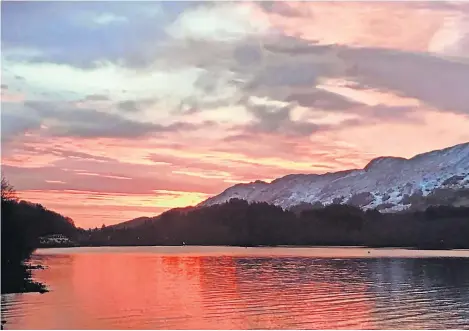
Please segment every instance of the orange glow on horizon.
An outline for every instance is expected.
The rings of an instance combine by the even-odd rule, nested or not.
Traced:
[[[46,207],[73,219],[76,225],[85,228],[93,228],[102,224],[109,225],[115,224],[139,217],[144,216],[151,217],[156,216],[165,211],[172,208],[192,206],[197,204],[209,197],[204,193],[156,190],[154,194],[127,195],[129,194],[105,193],[67,190],[51,190],[45,191],[33,190],[19,192],[20,199],[42,204]],[[91,219],[87,218],[91,210],[94,217]]]

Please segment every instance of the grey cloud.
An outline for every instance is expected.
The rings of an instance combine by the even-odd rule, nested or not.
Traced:
[[[275,5],[275,1],[261,1],[263,2],[259,2],[258,6],[263,9],[263,10],[267,12],[271,12],[274,5]]]
[[[31,153],[44,155],[45,154],[49,154],[66,158],[78,159],[92,161],[102,162],[106,162],[115,161],[115,159],[110,158],[97,155],[88,154],[88,153],[74,151],[70,150],[66,150],[62,148],[56,147],[40,147],[23,145],[21,148],[22,151],[30,152]]]
[[[143,107],[151,106],[157,102],[157,99],[146,99],[144,100],[127,100],[118,102],[117,105],[118,109],[122,110],[126,112],[136,112],[141,111]]]
[[[448,110],[459,113],[469,114],[469,93],[467,93],[469,84],[469,64],[440,58],[429,55],[377,49],[349,49],[343,48],[338,55],[350,64],[346,74],[361,84],[370,85],[385,90],[392,91],[399,95],[418,99],[443,111]]]
[[[274,108],[262,105],[256,105],[250,104],[247,109],[254,115],[255,119],[254,123],[253,123],[244,128],[249,132],[274,133],[291,136],[308,136],[325,127],[311,123],[295,121],[292,121],[290,117],[291,107],[287,106],[282,108]]]
[[[266,57],[266,65],[258,74],[254,75],[250,83],[244,86],[245,92],[254,95],[262,95],[285,101],[313,102],[320,102],[314,97],[320,97],[324,99],[325,107],[335,98],[338,105],[349,108],[352,104],[339,96],[327,95],[314,89],[319,79],[328,78],[346,78],[355,82],[355,86],[348,86],[352,88],[376,88],[396,94],[400,96],[415,98],[442,111],[450,111],[469,115],[469,94],[466,89],[469,84],[469,63],[462,61],[439,57],[435,55],[373,48],[352,48],[337,45],[323,46],[316,45],[306,42],[301,47],[301,40],[292,40],[287,38],[273,47],[265,47],[278,56]],[[278,55],[284,51],[290,57],[282,57]],[[307,94],[313,95],[308,99]],[[311,89],[305,91],[306,86]]]
[[[200,123],[179,122],[178,122],[165,126],[163,131],[187,131],[196,130],[202,128],[207,128],[218,125],[215,121],[213,121],[208,120]]]
[[[7,90],[8,89],[8,85],[6,84],[1,84],[1,89]]]
[[[295,38],[277,35],[261,41],[255,38],[248,38],[236,43],[201,41],[179,42],[169,45],[162,54],[157,66],[163,68],[170,66],[174,68],[190,66],[195,66],[205,70],[194,85],[202,92],[195,96],[182,100],[180,108],[188,109],[193,112],[214,107],[233,105],[239,103],[248,96],[265,96],[278,100],[284,100],[292,93],[299,93],[298,89],[308,88],[313,89],[319,78],[333,74],[337,61],[334,57],[336,50],[322,46],[311,44]],[[236,89],[237,93],[222,98],[223,92],[227,88]]]
[[[364,106],[363,104],[354,101],[340,95],[323,90],[315,89],[311,89],[311,91],[301,93],[297,93],[289,95],[286,99],[287,102],[295,102],[304,107],[311,107],[326,110],[345,110],[358,107],[359,106]]]
[[[193,86],[198,90],[194,94],[181,100],[181,101],[174,111],[177,113],[189,114],[225,106],[233,105],[239,103],[243,96],[238,92],[237,83],[237,75],[231,72],[214,70],[210,71],[206,70],[200,74]]]
[[[275,13],[283,16],[290,17],[304,16],[306,14],[298,10],[293,8],[287,5],[280,1],[263,1],[259,3],[259,5],[265,11],[271,13]]]
[[[311,41],[295,37],[289,36],[278,36],[272,39],[268,39],[263,42],[263,50],[270,53],[274,54],[287,56],[294,55],[298,56],[298,55],[321,56],[325,55],[328,56],[335,47],[328,45],[321,45]],[[311,60],[315,60],[312,57]]]
[[[1,137],[2,143],[8,142],[15,137],[23,134],[31,130],[35,130],[39,129],[41,125],[41,121],[37,118],[25,115],[19,114],[10,114],[2,112],[1,119]]]
[[[254,71],[250,81],[245,87],[246,91],[265,87],[269,88],[282,87],[294,88],[305,87],[314,87],[317,83],[319,78],[334,75],[337,70],[339,59],[335,57],[335,49],[299,41],[297,38],[283,37],[263,44],[263,55],[261,65]]]
[[[304,85],[314,86],[317,82],[319,75],[317,68],[312,68],[310,63],[293,62],[291,63],[269,65],[262,69],[262,70],[247,87],[249,88],[286,86],[291,87],[306,86]]]
[[[189,61],[185,63],[206,63],[207,74],[203,74],[196,83],[201,90],[208,94],[215,94],[219,86],[237,86],[239,94],[214,102],[206,102],[203,97],[196,97],[183,100],[181,105],[185,106],[186,112],[195,112],[212,107],[233,104],[246,104],[246,100],[251,96],[263,97],[289,103],[288,108],[297,104],[306,107],[352,113],[364,118],[358,122],[363,123],[375,120],[416,120],[408,116],[408,111],[404,109],[386,108],[383,104],[376,108],[347,98],[341,95],[315,88],[323,78],[348,78],[353,81],[347,87],[357,89],[375,88],[374,79],[360,79],[357,75],[357,62],[366,67],[371,60],[361,58],[363,50],[334,45],[319,45],[297,38],[284,36],[266,40],[262,44],[262,52],[258,53],[259,43],[252,40],[246,40],[242,43],[231,47],[225,44],[220,45],[203,42],[203,52],[199,53],[196,46],[194,52],[183,52],[177,61]],[[274,113],[257,111],[248,105],[256,116],[256,122],[246,129],[287,134],[307,135],[319,130],[333,128],[309,123],[294,122],[287,119],[288,109],[278,110]],[[227,65],[232,73],[232,79],[223,81],[221,78]],[[390,59],[379,66],[393,68],[395,63]],[[387,54],[392,51],[375,49],[371,53],[383,52]],[[382,91],[391,90],[383,85]],[[377,71],[378,78],[384,76]],[[402,53],[404,58],[410,54]],[[258,57],[261,61],[257,66]]]
[[[451,111],[465,114],[469,114],[469,94],[466,89],[469,84],[469,63],[457,60],[439,57],[435,55],[374,48],[354,48],[336,45],[319,45],[295,37],[275,36],[262,41],[262,51],[257,55],[256,51],[259,41],[247,39],[236,45],[219,44],[207,42],[190,44],[190,51],[180,49],[170,61],[177,66],[193,64],[208,70],[222,70],[227,68],[237,75],[241,93],[250,96],[264,96],[284,101],[298,99],[301,103],[309,102],[307,94],[318,96],[315,86],[320,79],[335,78],[345,78],[356,82],[356,88],[372,87],[399,95],[418,99],[443,111]],[[328,109],[332,95],[319,95],[325,98],[324,103]],[[342,99],[343,102],[336,100],[340,105],[349,108],[350,104]],[[257,56],[262,55],[261,62],[257,65]],[[315,98],[314,102],[322,103]],[[256,65],[250,66],[251,61]]]
[[[61,3],[16,3],[2,4],[2,51],[18,48],[34,49],[40,51],[36,54],[28,56],[14,56],[18,59],[33,62],[50,62],[70,65],[86,69],[97,67],[103,62],[112,62],[136,69],[140,69],[151,65],[157,54],[164,35],[163,26],[173,19],[174,14],[168,13],[161,15],[163,7],[156,3],[121,2],[115,3],[83,3],[79,2]],[[90,28],[91,20],[101,13],[108,13],[115,17],[125,17],[129,24],[119,24],[111,26],[93,24]],[[126,40],[124,48],[121,40]],[[25,25],[30,28],[24,30]]]
[[[228,96],[224,97],[218,95],[214,98],[207,99],[203,98],[198,98],[194,96],[183,99],[176,108],[174,112],[187,115],[193,114],[207,110],[239,104],[245,99],[242,95]]]
[[[103,116],[98,119],[96,115],[97,113],[92,113],[95,122],[83,121],[78,122],[75,120],[72,126],[64,123],[53,127],[50,129],[55,135],[62,136],[67,136],[87,138],[102,137],[107,137],[134,138],[141,137],[156,131],[161,131],[162,127],[151,124],[134,122],[115,117]]]
[[[136,102],[132,100],[126,100],[128,101],[123,101],[118,103],[118,108],[125,111],[130,112],[135,112],[139,111],[138,107]]]
[[[414,108],[405,106],[391,106],[383,105],[369,106],[358,103],[343,104],[343,108],[336,108],[341,103],[334,103],[336,100],[332,97],[331,109],[338,109],[347,113],[356,115],[357,117],[352,119],[348,119],[336,124],[316,124],[313,122],[293,121],[290,116],[291,115],[292,103],[286,106],[281,108],[262,105],[255,105],[248,102],[246,105],[248,110],[255,118],[253,122],[247,125],[234,127],[233,129],[239,132],[229,136],[224,140],[228,142],[243,141],[247,140],[256,141],[253,137],[260,133],[275,134],[294,137],[308,137],[317,132],[338,130],[350,127],[372,125],[379,121],[394,122],[412,122],[418,124],[424,124],[424,120],[420,117],[418,112]],[[319,100],[327,100],[327,94]],[[328,108],[324,107],[317,107],[323,110]]]
[[[234,49],[233,56],[238,65],[243,66],[249,66],[260,65],[263,57],[262,50],[258,43],[252,43],[248,44],[243,44],[239,45]]]
[[[101,112],[94,109],[77,109],[69,104],[60,104],[49,102],[41,102],[29,101],[24,104],[35,110],[42,119],[54,119],[56,122],[49,127],[49,131],[52,135],[88,138],[99,137],[136,138],[142,137],[150,134],[198,129],[199,125],[183,122],[179,122],[168,125],[161,125],[152,123],[138,122],[127,119],[115,114]]]
[[[462,1],[418,1],[414,2],[410,2],[406,5],[416,8],[421,8],[427,10],[451,10],[456,11],[465,12],[469,11],[469,4]]]
[[[441,110],[467,114],[469,105],[469,94],[464,86],[469,86],[469,78],[468,65],[430,55],[380,49],[351,48],[337,45],[319,45],[293,37],[281,37],[263,42],[261,62],[257,65],[256,43],[250,39],[233,47],[204,43],[203,52],[199,53],[184,52],[178,60],[187,63],[198,63],[212,73],[199,81],[201,89],[208,93],[214,93],[224,68],[229,68],[235,78],[230,83],[238,87],[239,94],[216,103],[204,103],[202,98],[195,97],[191,100],[185,100],[191,113],[222,105],[237,104],[245,105],[250,96],[264,97],[289,103],[285,109],[266,112],[250,108],[250,112],[255,116],[254,122],[244,126],[234,127],[239,132],[231,137],[232,141],[243,140],[247,134],[266,133],[290,136],[305,137],[323,130],[334,130],[355,126],[370,125],[382,121],[422,123],[422,119],[414,107],[392,107],[385,105],[370,106],[347,98],[341,95],[316,88],[317,83],[329,78],[344,78],[351,81],[346,87],[354,89],[376,89],[406,97],[413,97]],[[296,103],[304,107],[330,111],[336,111],[356,115],[357,118],[347,120],[335,125],[321,125],[291,121],[287,114]]]
[[[90,94],[92,95],[87,95],[85,98],[85,100],[94,101],[105,101],[109,100],[109,97],[105,95],[99,94]]]
[[[251,68],[246,68],[237,64],[234,54],[236,53],[239,60],[245,65],[251,61],[248,60],[258,57],[256,49],[260,48],[259,39],[248,38],[241,41],[235,42],[212,41],[206,40],[175,41],[167,45],[160,52],[160,58],[155,62],[155,67],[164,69],[168,67],[177,68],[185,67],[188,65],[212,71],[215,70],[234,70],[242,72],[244,70],[251,70]]]
[[[24,110],[22,106],[18,104],[6,103],[2,103],[1,120],[1,137],[2,143],[8,142],[15,137],[23,134],[28,131],[35,130],[39,129],[41,125],[41,121],[38,117],[31,114]]]
[[[260,66],[281,60],[295,63],[298,59],[293,59],[291,55],[303,55],[308,56],[310,61],[315,59],[319,56],[329,57],[332,47],[324,45],[318,45],[312,42],[298,38],[281,35],[275,35],[261,38],[247,38],[234,42],[218,42],[205,40],[189,41],[182,42],[178,41],[167,44],[165,48],[160,50],[160,58],[155,62],[155,67],[159,68],[176,67],[184,67],[190,65],[209,70],[229,70],[244,74],[252,73],[253,69],[258,70],[256,66]]]
[[[216,91],[218,83],[219,83],[219,78],[217,74],[215,73],[210,72],[206,72],[198,77],[194,84],[197,87],[206,93],[213,93]]]
[[[266,96],[279,100],[309,102],[307,94],[319,95],[314,89],[319,79],[343,77],[403,95],[417,98],[440,109],[468,114],[469,102],[465,87],[469,85],[468,64],[427,55],[381,49],[350,48],[336,45],[321,45],[295,37],[283,36],[279,33],[269,36],[248,38],[234,42],[217,42],[205,40],[191,40],[177,41],[165,39],[161,24],[155,24],[155,18],[142,14],[150,11],[154,5],[137,5],[140,9],[136,11],[136,5],[121,4],[112,10],[116,15],[129,17],[129,24],[115,29],[83,30],[68,22],[75,6],[33,5],[25,11],[20,11],[17,3],[4,7],[10,15],[4,16],[9,19],[1,24],[7,27],[4,45],[15,45],[26,46],[45,51],[58,48],[58,52],[47,54],[45,59],[36,59],[87,67],[95,67],[100,60],[109,61],[133,68],[172,69],[193,66],[206,69],[217,74],[201,79],[199,88],[207,95],[198,96],[196,100],[186,100],[190,109],[205,108],[204,100],[208,94],[216,94],[220,86],[237,86],[242,94],[249,96]],[[259,6],[264,10],[286,16],[310,15],[310,13],[297,11],[281,2],[260,2]],[[468,5],[453,2],[418,2],[407,5],[427,9],[464,11]],[[178,15],[176,11],[157,17],[167,24]],[[50,13],[59,10],[60,14],[51,21],[43,20],[45,10]],[[216,102],[227,105],[239,102],[239,95]],[[222,81],[217,75],[224,72],[234,73],[232,81]],[[135,111],[137,107],[131,102],[123,101],[122,110]],[[22,30],[16,28],[29,20],[37,29]],[[103,12],[102,4],[94,4],[88,9],[92,12]],[[53,29],[59,22],[66,28],[65,33]],[[327,109],[332,96],[324,96]],[[122,48],[123,38],[130,44]],[[76,40],[85,40],[86,46]],[[104,46],[101,40],[109,41]],[[349,107],[348,103],[341,103],[345,107]],[[322,103],[315,99],[313,103]]]

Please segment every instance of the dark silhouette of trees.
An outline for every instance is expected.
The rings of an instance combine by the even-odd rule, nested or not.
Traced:
[[[6,178],[2,176],[1,183],[1,201],[9,201],[7,202],[13,201],[17,201],[18,198],[15,190],[11,184],[10,186],[10,184]]]
[[[392,214],[382,214],[376,210],[362,211],[359,207],[335,204],[324,207],[315,206],[309,209],[302,208],[291,211],[265,203],[249,203],[243,200],[233,199],[224,204],[207,207],[182,210],[171,210],[137,225],[128,227],[110,226],[100,230],[88,232],[80,243],[87,245],[183,245],[226,245],[249,246],[304,245],[347,245],[428,248],[469,248],[469,208],[442,207],[432,207],[423,212],[412,212]]]
[[[39,244],[39,237],[51,234],[62,234],[71,238],[76,238],[77,232],[72,220],[52,211],[48,210],[41,205],[23,201],[19,201],[16,192],[6,179],[2,177],[1,214],[1,264],[2,268],[1,277],[1,293],[33,291],[43,291],[44,287],[40,284],[32,282],[30,278],[30,273],[24,263]]]

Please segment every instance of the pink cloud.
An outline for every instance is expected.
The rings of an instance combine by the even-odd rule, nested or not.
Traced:
[[[410,2],[274,2],[272,13],[268,13],[268,17],[271,24],[288,35],[298,37],[323,44],[336,44],[359,47],[372,47],[396,49],[411,51],[426,51],[434,35],[443,25],[449,16],[457,15],[453,9],[430,10],[419,7]]]

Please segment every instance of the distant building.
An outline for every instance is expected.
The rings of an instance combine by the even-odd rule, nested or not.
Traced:
[[[73,245],[73,242],[67,237],[63,235],[59,234],[55,234],[53,235],[45,236],[39,238],[40,244],[43,246],[68,246]]]

